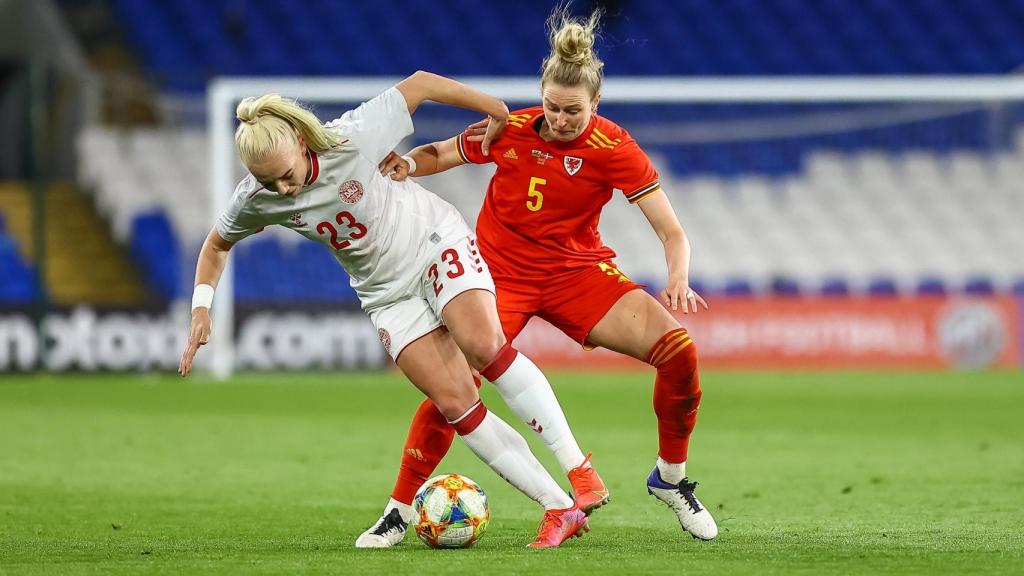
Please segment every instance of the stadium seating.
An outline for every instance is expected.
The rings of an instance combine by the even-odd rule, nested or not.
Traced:
[[[677,174],[661,159],[664,185],[694,244],[694,273],[707,289],[737,295],[756,293],[865,293],[882,295],[913,291],[931,294],[964,290],[975,294],[1010,289],[1017,278],[1024,277],[1024,230],[1018,225],[1024,206],[1018,183],[1024,181],[1024,134],[1022,130],[1011,149],[980,155],[973,151],[885,153],[879,150],[807,152],[803,170],[786,178],[754,173],[742,175]],[[162,243],[176,237],[180,250],[144,252],[155,259],[187,255],[185,263],[147,268],[147,276],[162,283],[161,293],[181,295],[190,281],[194,255],[212,223],[207,192],[206,140],[196,131],[122,133],[97,128],[84,134],[81,159],[88,186],[96,192],[99,205],[106,207],[121,241],[142,248],[138,218],[161,218]],[[328,283],[314,281],[336,267],[327,252],[286,230],[270,228],[256,239],[240,244],[238,274],[253,274],[240,283],[240,297],[344,299],[353,298],[342,271]],[[617,198],[603,216],[602,229],[606,241],[620,253],[620,263],[629,274],[658,286],[665,266],[661,252],[645,248],[657,241],[639,211],[625,207]],[[479,208],[489,171],[468,166],[427,184],[454,203],[472,223]],[[154,158],[176,157],[184,168],[162,178]]]
[[[666,189],[694,244],[694,282],[708,290],[728,294],[933,294],[1024,290],[1023,231],[1014,218],[1024,210],[1019,184],[1024,180],[1024,107],[1009,107],[999,112],[964,105],[764,105],[628,106],[605,103],[601,112],[624,126],[642,143],[650,143]],[[470,0],[404,0],[390,5],[404,15],[381,27],[378,4],[309,0],[300,9],[285,0],[112,0],[127,37],[141,57],[149,77],[169,92],[199,93],[217,75],[400,75],[422,68],[453,75],[534,75],[548,45],[541,25],[551,3],[481,3]],[[686,0],[675,2],[636,0],[626,3],[610,2],[600,49],[610,75],[798,75],[1006,73],[1024,64],[1024,3],[861,0],[802,1]],[[88,130],[79,141],[81,181],[92,191],[118,237],[140,259],[180,260],[142,265],[147,279],[163,295],[187,294],[195,252],[212,223],[207,192],[208,150],[203,131],[186,129]],[[238,297],[244,300],[351,300],[354,296],[327,251],[283,230],[270,229],[237,249]],[[656,286],[664,274],[663,256],[648,244],[657,240],[637,210],[621,207],[604,213],[601,230],[627,272]],[[474,219],[489,172],[468,167],[430,185]],[[777,135],[772,140],[722,138],[751,127]],[[153,250],[156,236],[179,247],[176,252]],[[822,125],[857,126],[832,132],[815,130]],[[177,161],[172,175],[164,164],[166,157]]]
[[[0,214],[0,305],[7,304],[24,304],[32,301],[38,296],[38,286],[34,269],[24,263],[15,243],[7,234],[4,218]]]
[[[183,292],[181,272],[182,258],[177,237],[173,232],[167,216],[161,211],[139,214],[133,219],[130,252],[132,257],[140,268],[148,284],[158,296],[168,300],[176,298]]]
[[[202,91],[208,78],[217,75],[400,75],[420,67],[456,75],[534,75],[547,49],[542,24],[551,5],[545,2],[483,3],[472,0],[406,0],[389,3],[390,12],[398,15],[382,27],[379,3],[306,0],[300,7],[284,0],[179,0],[114,0],[130,42],[139,51],[153,78],[171,91]],[[680,0],[666,8],[665,0],[610,1],[601,53],[611,74],[756,75],[797,74],[1005,73],[1024,63],[1024,4],[1017,2],[934,2],[930,0],[833,0],[828,2],[717,0]]]

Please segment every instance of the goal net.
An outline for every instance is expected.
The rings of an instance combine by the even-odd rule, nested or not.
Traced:
[[[681,78],[616,78],[605,81],[599,112],[626,128],[655,161],[664,187],[694,246],[691,274],[694,287],[714,295],[850,295],[1012,291],[1024,278],[1024,191],[1024,79],[1016,78],[886,78],[685,79]],[[382,365],[384,357],[371,326],[361,316],[345,275],[323,248],[284,230],[269,230],[238,244],[217,292],[214,313],[217,330],[209,365],[222,378],[237,368],[332,368]],[[395,79],[234,79],[215,80],[208,91],[210,187],[209,225],[224,208],[243,170],[233,148],[234,107],[245,96],[275,91],[311,105],[322,120],[330,120],[394,84]],[[664,282],[665,264],[658,240],[640,212],[619,196],[602,214],[601,232],[625,273],[657,289]],[[473,225],[493,167],[465,166],[422,180],[426,187],[455,204]],[[413,116],[417,132],[398,148],[402,153],[419,144],[451,137],[479,117],[472,112],[426,104]],[[512,109],[539,103],[536,78],[468,78],[466,82],[504,99]]]

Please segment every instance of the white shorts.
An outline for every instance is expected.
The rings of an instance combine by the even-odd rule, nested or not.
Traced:
[[[443,325],[442,310],[454,297],[469,290],[480,289],[495,293],[494,283],[487,267],[477,249],[475,235],[471,234],[437,249],[421,272],[417,292],[408,298],[369,311],[369,315],[388,354],[395,360],[407,345]]]

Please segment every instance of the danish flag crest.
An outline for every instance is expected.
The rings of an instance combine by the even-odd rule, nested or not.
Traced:
[[[338,194],[342,201],[348,204],[356,204],[362,197],[364,193],[363,185],[357,180],[348,180],[339,186]]]
[[[583,159],[578,157],[568,156],[564,156],[563,162],[565,169],[570,176],[575,175],[581,168],[583,163]]]

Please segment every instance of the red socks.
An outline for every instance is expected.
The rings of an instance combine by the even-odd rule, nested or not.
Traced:
[[[403,452],[397,480],[391,495],[396,500],[403,503],[411,504],[418,489],[433,473],[449,449],[454,439],[455,429],[438,410],[430,399],[424,399],[417,411],[410,426]],[[475,384],[479,388],[481,384],[480,380],[474,376]]]
[[[669,332],[661,337],[648,353],[647,362],[657,368],[654,392],[654,407],[658,422],[659,442],[659,456],[668,463],[686,462],[689,438],[695,424],[701,396],[697,366],[697,350],[686,330],[681,328]],[[486,409],[481,405],[454,425],[450,424],[429,399],[425,399],[418,409],[410,426],[397,480],[391,495],[398,502],[411,503],[419,487],[429,478],[448,451],[454,438],[455,427],[463,428],[481,420],[486,414]],[[516,350],[508,345],[483,372],[498,378],[515,358]],[[478,388],[481,381],[475,378]]]
[[[685,329],[679,328],[663,335],[648,353],[647,362],[657,368],[654,392],[654,407],[658,422],[659,442],[659,457],[670,463],[686,462],[689,439],[695,424],[701,397],[697,367],[697,355],[696,348]]]

